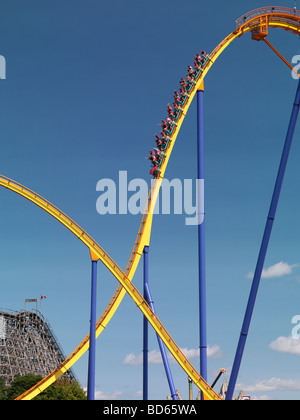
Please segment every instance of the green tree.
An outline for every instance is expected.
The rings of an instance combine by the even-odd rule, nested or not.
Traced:
[[[67,378],[60,378],[43,392],[35,397],[34,400],[86,400],[86,395],[84,390],[80,386],[77,382],[71,382],[71,384]],[[23,393],[29,389],[42,379],[41,375],[28,374],[23,376],[16,376],[9,387],[5,391],[3,394],[4,398],[3,399],[13,400]],[[0,400],[1,398],[1,386],[0,388]]]
[[[71,382],[66,378],[60,378],[43,392],[34,399],[39,400],[86,400],[86,394],[84,390],[80,386],[77,382]]]
[[[10,385],[7,389],[6,391],[6,395],[8,400],[12,400],[14,399],[29,389],[42,379],[42,376],[38,375],[31,374],[27,374],[23,376],[16,375]]]
[[[6,389],[5,382],[4,378],[0,378],[0,400],[6,400],[7,398],[6,393]]]

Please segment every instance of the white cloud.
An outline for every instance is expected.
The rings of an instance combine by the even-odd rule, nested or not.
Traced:
[[[221,357],[222,357],[223,354],[219,346],[218,345],[214,345],[212,346],[208,346],[207,349],[207,357],[213,359],[217,359]],[[200,350],[198,349],[191,349],[183,348],[182,351],[187,358],[188,359],[199,358],[200,356]]]
[[[263,269],[261,278],[269,278],[280,277],[286,275],[291,274],[294,268],[295,268],[299,265],[298,264],[290,265],[282,261],[278,263],[267,268],[268,269]],[[250,273],[246,276],[249,278],[253,278],[254,274]]]
[[[120,391],[104,392],[97,390],[99,391],[95,391],[95,400],[117,400],[122,398],[120,397],[124,394],[122,393],[124,392]],[[86,387],[85,390],[87,390]]]
[[[258,396],[260,397],[252,396],[251,395],[251,399],[257,401],[266,401],[273,400],[273,398],[269,396],[264,394],[265,395]]]
[[[95,399],[98,400],[123,400],[128,398],[124,398],[124,395],[123,391],[116,391],[108,392],[96,391],[95,394]],[[137,400],[138,399],[142,399],[143,397],[143,391],[141,390],[134,393],[128,393],[127,396],[131,399]]]
[[[131,353],[124,358],[123,364],[134,366],[142,365],[143,361],[143,352],[138,355]],[[148,364],[163,364],[161,354],[158,350],[153,350],[148,353]],[[208,346],[207,350],[207,354],[208,358],[215,359],[220,358],[223,354],[218,344],[213,346]],[[183,348],[181,350],[188,359],[199,358],[200,354],[200,349],[191,349]],[[168,351],[168,359],[170,363],[176,363],[172,355]]]
[[[143,361],[143,352],[138,355],[136,355],[132,353],[129,353],[125,358],[122,364],[134,366],[142,365]],[[157,364],[161,364],[162,360],[160,352],[153,350],[148,353],[148,363]]]
[[[276,391],[281,390],[279,391],[292,390],[300,390],[300,381],[298,380],[287,380],[274,377],[268,380],[263,381],[255,383],[254,385],[238,384],[237,387],[238,388],[250,393],[257,392],[265,392]]]
[[[223,353],[220,347],[221,346],[215,345],[213,346],[208,346],[207,352],[208,358],[215,359],[213,360],[223,357]]]
[[[298,339],[293,338],[292,336],[286,337],[280,336],[282,337],[279,337],[274,341],[269,344],[269,348],[278,352],[294,354],[300,356],[300,340]]]
[[[141,354],[137,356],[135,354],[131,353],[127,355],[122,363],[122,364],[135,366],[143,364],[142,363],[142,354]]]

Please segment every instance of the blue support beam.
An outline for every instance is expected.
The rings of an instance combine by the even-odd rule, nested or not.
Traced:
[[[90,341],[89,348],[88,371],[87,400],[95,400],[95,370],[96,348],[96,304],[97,282],[97,261],[92,260],[92,265],[91,288],[91,298],[90,321]]]
[[[246,310],[238,344],[233,366],[226,397],[226,400],[232,400],[235,387],[245,346],[248,334],[257,294],[269,242],[278,204],[283,181],[294,134],[299,113],[300,99],[300,80],[299,80],[295,99],[284,146],[276,180],[271,203],[259,254],[258,259]]]
[[[203,113],[204,105],[204,84],[197,92],[197,144],[198,148],[197,153],[197,173],[199,186],[198,191],[198,253],[199,275],[199,317],[200,339],[200,373],[204,380],[207,381],[207,331],[206,308],[206,277],[205,254],[205,223],[204,216],[205,212],[204,207],[204,117]]]
[[[143,400],[148,400],[148,351],[149,353],[148,344],[148,320],[144,315],[143,320]],[[143,297],[147,302],[147,297],[146,286],[148,283],[148,259],[149,247],[145,246],[143,251],[144,259],[143,271],[144,283],[144,293]]]
[[[144,318],[144,335],[143,340],[144,344],[143,355],[143,399],[146,400],[148,399],[148,322],[145,316]],[[167,356],[165,346],[158,334],[157,333],[157,338],[166,374],[168,382],[170,389],[171,396],[174,401],[178,399]],[[145,246],[143,251],[144,255],[144,298],[147,302],[154,313],[155,313],[155,309],[150,290],[149,286],[148,267],[148,263],[149,247]]]

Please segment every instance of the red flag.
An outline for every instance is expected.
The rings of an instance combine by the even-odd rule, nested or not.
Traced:
[[[40,299],[42,299],[46,298],[46,296],[41,295]]]

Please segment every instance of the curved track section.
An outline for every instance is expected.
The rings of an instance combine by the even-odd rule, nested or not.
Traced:
[[[146,317],[151,325],[161,338],[173,356],[195,383],[203,392],[207,398],[213,400],[220,398],[201,377],[187,359],[168,333],[156,315],[151,309],[139,292],[126,275],[102,248],[78,225],[63,212],[42,197],[22,185],[2,176],[0,179],[0,185],[17,193],[44,210],[55,218],[66,227],[88,247],[93,257],[102,261],[102,262],[115,277],[123,287]],[[87,350],[89,338],[88,335],[81,344],[63,364],[54,372],[44,379],[43,383],[19,397],[17,399],[30,399],[39,393],[50,384],[50,380],[53,382],[67,370]],[[100,333],[99,328],[103,329],[104,325],[98,323],[98,333]]]
[[[101,260],[120,283],[104,312],[97,322],[96,331],[97,338],[104,329],[120,304],[126,292],[128,293],[148,320],[179,364],[203,392],[207,399],[221,399],[201,377],[184,356],[151,309],[131,282],[143,251],[144,246],[149,245],[150,240],[153,212],[160,187],[163,178],[177,137],[184,119],[196,93],[202,86],[205,76],[217,59],[232,42],[246,33],[261,29],[263,22],[267,22],[268,27],[281,28],[300,35],[300,12],[285,8],[277,7],[272,7],[253,10],[236,21],[236,30],[224,39],[208,57],[205,64],[195,79],[181,108],[171,133],[160,168],[149,194],[148,202],[145,209],[134,246],[124,274],[108,255],[89,235],[67,216],[57,208],[47,201],[27,188],[4,177],[0,177],[0,185],[13,191],[31,201],[50,214],[63,224],[87,246],[93,256]],[[89,346],[89,334],[65,361],[54,371],[34,387],[16,399],[20,400],[33,398],[45,389],[65,372],[82,356]]]

